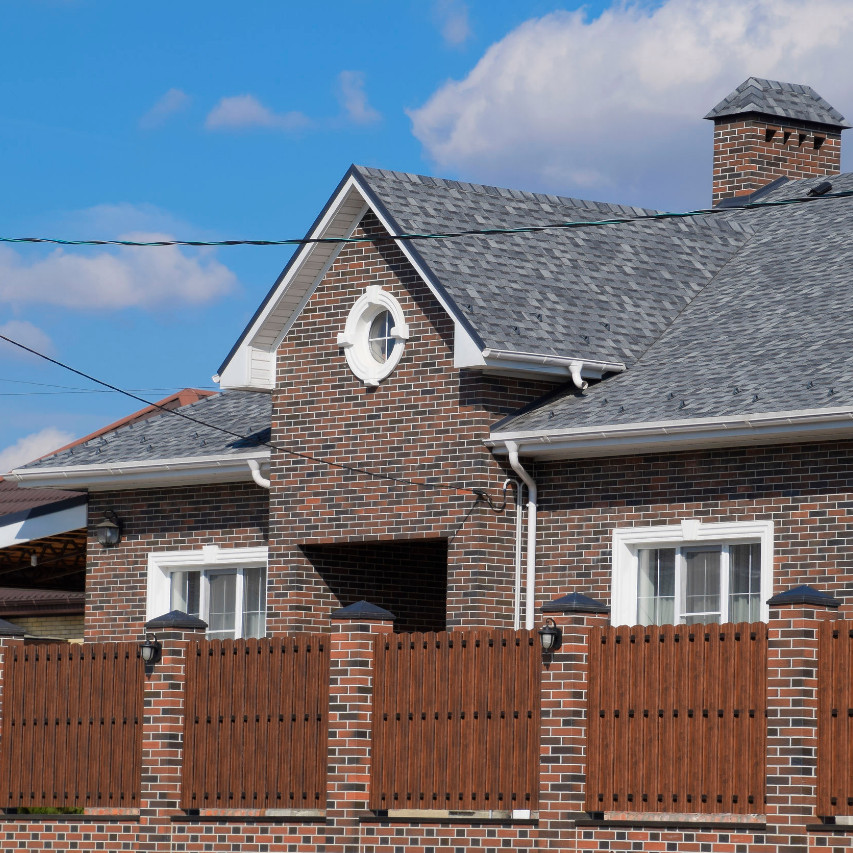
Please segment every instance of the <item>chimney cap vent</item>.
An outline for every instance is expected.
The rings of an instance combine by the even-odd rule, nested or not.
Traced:
[[[809,86],[775,81],[750,76],[703,117],[712,120],[752,113],[776,119],[787,119],[841,129],[849,128],[842,115]]]

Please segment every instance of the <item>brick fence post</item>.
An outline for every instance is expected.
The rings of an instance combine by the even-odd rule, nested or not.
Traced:
[[[767,839],[777,850],[808,853],[809,841],[805,826],[815,819],[817,779],[818,671],[818,642],[820,621],[834,617],[840,602],[808,586],[799,586],[769,599],[767,703],[768,714],[766,764],[767,771],[766,812],[769,833]]]
[[[556,652],[544,655],[544,671],[542,681],[540,763],[541,779],[540,802],[540,839],[543,846],[570,849],[575,839],[574,817],[584,812],[586,765],[588,659],[589,655],[588,640],[590,627],[609,624],[609,607],[582,594],[574,593],[554,600],[541,608],[544,618],[553,620],[562,633],[561,646]]]
[[[144,685],[139,836],[137,850],[147,853],[171,853],[171,817],[180,813],[181,778],[184,722],[186,654],[189,641],[203,638],[207,623],[180,611],[173,611],[146,623],[145,628],[162,646],[160,661],[146,664]]]
[[[330,853],[359,853],[360,816],[367,811],[369,797],[374,640],[377,635],[392,632],[395,615],[364,600],[331,613],[331,620],[328,770],[327,819],[332,825],[329,829],[329,843],[324,849]]]

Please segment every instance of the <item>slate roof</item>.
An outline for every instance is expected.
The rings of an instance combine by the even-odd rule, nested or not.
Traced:
[[[632,363],[746,242],[752,231],[739,220],[708,217],[700,220],[673,220],[525,234],[413,241],[410,245],[433,275],[435,281],[479,335],[484,348],[583,358],[588,360]],[[629,216],[654,212],[643,209],[506,189],[363,167],[352,167],[372,200],[402,233],[431,233],[490,227],[512,227]]]
[[[257,449],[268,441],[271,421],[271,401],[269,393],[229,391],[205,398],[176,410],[211,426],[202,426],[168,412],[120,428],[110,433],[23,466],[22,470],[38,470],[69,466],[102,465],[124,462],[154,462],[165,459],[187,459],[216,456],[258,456]],[[240,441],[214,428],[221,427],[243,436],[253,437],[246,441]]]
[[[808,85],[785,83],[751,76],[715,106],[704,118],[713,119],[747,113],[756,113],[772,117],[785,118],[824,125],[840,129],[850,127],[844,120],[843,116]]]
[[[853,406],[853,283],[850,276],[853,269],[853,197],[751,211],[733,211],[715,216],[736,219],[754,230],[754,234],[631,369],[579,393],[567,388],[535,408],[495,424],[492,433],[540,430],[554,431],[619,424],[693,420],[699,418]],[[826,177],[782,183],[764,196],[762,200],[803,196]],[[835,192],[853,190],[853,174],[829,177]]]

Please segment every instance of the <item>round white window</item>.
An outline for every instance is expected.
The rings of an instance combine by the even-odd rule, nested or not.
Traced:
[[[401,307],[394,297],[376,284],[368,287],[350,310],[344,331],[338,336],[338,345],[344,349],[348,365],[356,376],[369,386],[376,386],[393,371],[399,362],[409,333]]]

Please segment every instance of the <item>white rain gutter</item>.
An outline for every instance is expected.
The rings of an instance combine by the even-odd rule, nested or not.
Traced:
[[[557,375],[571,376],[576,386],[580,389],[581,372],[589,378],[599,379],[606,373],[621,373],[627,368],[623,362],[612,362],[571,357],[544,355],[539,354],[486,348],[480,353],[485,367],[495,370],[512,369],[529,371],[538,368]]]
[[[846,407],[835,409],[790,411],[703,418],[680,421],[631,423],[552,430],[536,430],[524,432],[495,432],[483,443],[497,455],[515,445],[528,457],[556,458],[578,458],[713,447],[738,446],[745,444],[766,444],[848,437],[853,433],[853,410]]]
[[[247,459],[247,463],[251,471],[252,477],[255,483],[259,486],[269,491],[271,485],[270,480],[261,475],[259,462],[255,459]]]
[[[521,465],[518,454],[518,445],[509,440],[506,444],[510,465],[528,489],[527,556],[527,576],[525,606],[525,628],[531,631],[534,627],[535,587],[535,556],[536,534],[537,488],[535,481]]]

